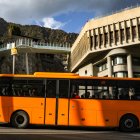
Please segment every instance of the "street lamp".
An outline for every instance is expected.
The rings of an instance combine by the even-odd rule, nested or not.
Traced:
[[[17,54],[18,54],[17,50],[15,46],[15,42],[11,49],[11,54],[13,57],[13,69],[12,73],[15,74],[15,59]]]

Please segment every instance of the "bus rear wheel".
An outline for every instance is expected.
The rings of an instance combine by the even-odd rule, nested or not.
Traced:
[[[29,117],[27,113],[23,111],[18,111],[14,113],[11,117],[11,123],[13,127],[18,128],[26,128],[28,126],[29,122]]]
[[[137,117],[136,117],[133,115],[126,115],[121,118],[119,127],[121,131],[126,132],[132,132],[136,131],[136,130],[139,125],[139,123]]]

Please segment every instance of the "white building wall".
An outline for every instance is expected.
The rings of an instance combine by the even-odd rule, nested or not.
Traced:
[[[87,75],[85,76],[93,76],[93,65],[91,64],[89,64],[79,69],[79,75],[83,76]]]
[[[139,70],[140,65],[134,62],[134,58],[140,59],[140,11],[140,7],[135,7],[137,8],[124,9],[123,11],[110,15],[100,18],[90,19],[92,20],[88,21],[82,29],[78,37],[73,45],[71,49],[71,71],[74,72],[78,72],[80,76],[81,75],[94,76],[109,76],[107,77],[124,75],[124,77],[134,77],[134,74],[139,76],[140,74],[140,68]],[[115,58],[123,57],[121,58],[126,57],[126,62],[121,63],[121,62],[117,63]],[[106,63],[107,67],[104,66],[104,63]],[[90,63],[88,62],[90,59]]]

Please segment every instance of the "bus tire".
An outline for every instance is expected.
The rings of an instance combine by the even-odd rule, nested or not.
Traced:
[[[137,129],[139,125],[139,121],[138,121],[137,117],[132,114],[127,114],[129,115],[126,115],[121,118],[119,126],[120,130],[120,131],[127,132],[133,132],[137,130],[135,129]]]
[[[19,111],[15,112],[13,115],[12,113],[11,119],[11,123],[13,127],[18,128],[26,128],[28,126],[29,122],[29,118],[28,114],[24,111]]]

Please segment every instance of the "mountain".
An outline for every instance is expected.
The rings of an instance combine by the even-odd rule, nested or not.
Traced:
[[[0,44],[4,41],[3,38],[3,37],[7,31],[8,27],[8,24],[4,19],[0,18]]]
[[[56,30],[48,28],[42,27],[35,25],[22,25],[13,23],[9,23],[7,22],[2,18],[0,18],[0,44],[2,44],[8,42],[14,41],[19,38],[24,37],[28,38],[32,38],[40,42],[44,42],[63,43],[67,42],[67,43],[73,44],[78,35],[79,34],[73,33],[66,33],[65,31],[61,30]],[[43,54],[29,54],[29,69],[30,73],[33,73],[37,71],[58,71],[60,72],[65,71],[65,67],[63,64],[63,60],[65,59],[66,55],[61,55]],[[13,56],[9,55],[0,54],[0,62],[1,60],[0,69],[0,73],[12,73],[12,57]],[[16,73],[26,73],[25,58],[25,54],[18,54],[16,57],[16,67],[15,69]]]
[[[5,19],[0,18],[0,41],[3,42],[8,40],[10,35],[10,38],[18,38],[22,36],[27,37],[40,39],[40,41],[47,42],[62,43],[66,42],[72,44],[75,40],[76,39],[78,34],[74,33],[67,33],[62,30],[56,30],[48,28],[42,27],[35,25],[22,25],[13,23],[9,23],[4,20]],[[12,31],[10,32],[12,32],[9,36],[9,31],[10,27]],[[15,37],[16,36],[18,37]]]

